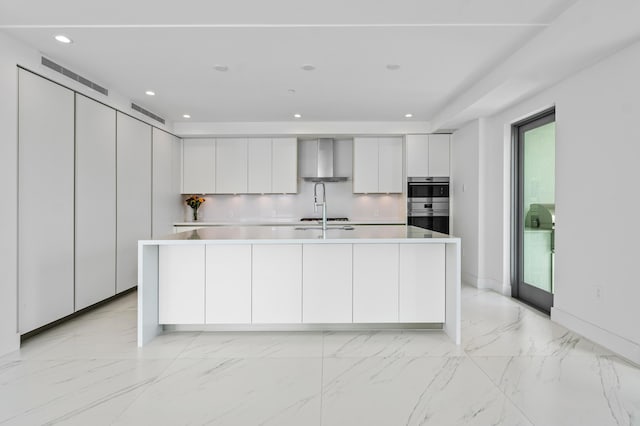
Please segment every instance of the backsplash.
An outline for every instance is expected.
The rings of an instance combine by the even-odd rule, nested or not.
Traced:
[[[321,216],[321,212],[314,213],[313,202],[313,182],[299,181],[299,194],[247,195],[208,195],[204,197],[206,201],[199,209],[200,221],[227,221],[286,220],[299,219],[303,217]],[[406,207],[404,194],[352,194],[352,181],[336,183],[326,183],[327,213],[328,217],[346,217],[352,220],[406,220]],[[191,208],[185,205],[183,220],[191,221]]]

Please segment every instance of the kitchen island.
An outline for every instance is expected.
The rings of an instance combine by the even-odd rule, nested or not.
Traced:
[[[142,346],[165,330],[318,330],[407,328],[442,329],[455,343],[460,344],[460,238],[406,225],[333,226],[325,231],[317,226],[236,226],[203,228],[170,235],[160,239],[139,241],[138,322],[138,345]]]

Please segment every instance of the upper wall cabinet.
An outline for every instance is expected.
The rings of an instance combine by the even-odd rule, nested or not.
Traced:
[[[449,165],[450,159],[449,148],[450,150],[450,135],[446,134],[434,134],[430,135],[406,135],[407,153],[407,177],[448,177],[450,173]]]
[[[297,172],[298,168],[297,161],[298,156],[297,151],[297,138],[289,138],[276,138],[272,139],[272,151],[271,155],[272,161],[272,171],[271,173],[272,181],[271,193],[298,193],[297,178]]]
[[[285,193],[297,193],[297,138],[282,138],[229,138],[207,139],[189,139],[183,141],[183,164],[182,193],[219,194],[248,194]]]
[[[247,165],[248,143],[246,138],[221,138],[216,140],[216,193],[227,194],[238,194],[247,192],[248,184],[248,163]]]
[[[354,141],[353,186],[353,193],[401,193],[403,189],[402,150],[402,139],[398,137],[355,137]]]
[[[215,139],[187,139],[182,141],[182,174],[183,178],[182,183],[182,194],[197,194],[214,193],[216,188],[216,143]]]

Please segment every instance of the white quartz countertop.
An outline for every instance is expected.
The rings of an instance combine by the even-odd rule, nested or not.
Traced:
[[[174,226],[186,226],[190,227],[199,226],[283,226],[296,226],[313,225],[317,222],[309,221],[301,221],[297,219],[278,219],[262,220],[256,219],[254,220],[233,221],[211,220],[176,222],[175,221]],[[360,220],[338,221],[330,221],[329,224],[334,225],[405,225],[406,221],[394,219],[386,220],[383,219],[379,220]]]
[[[157,244],[162,245],[173,244],[224,243],[329,243],[364,243],[368,242],[411,243],[452,243],[459,242],[459,238],[413,226],[401,225],[380,225],[354,226],[349,229],[343,229],[343,225],[331,225],[324,233],[320,226],[307,224],[302,226],[217,226],[200,228],[191,231],[181,232],[153,240],[140,241],[141,244]]]

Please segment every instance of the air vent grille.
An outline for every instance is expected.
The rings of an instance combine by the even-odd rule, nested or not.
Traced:
[[[165,124],[165,120],[157,115],[133,103],[132,102],[131,107],[132,109],[141,113],[163,124]]]
[[[42,56],[42,65],[43,65],[49,68],[94,90],[108,97],[108,89],[105,88],[87,79],[64,67]]]

